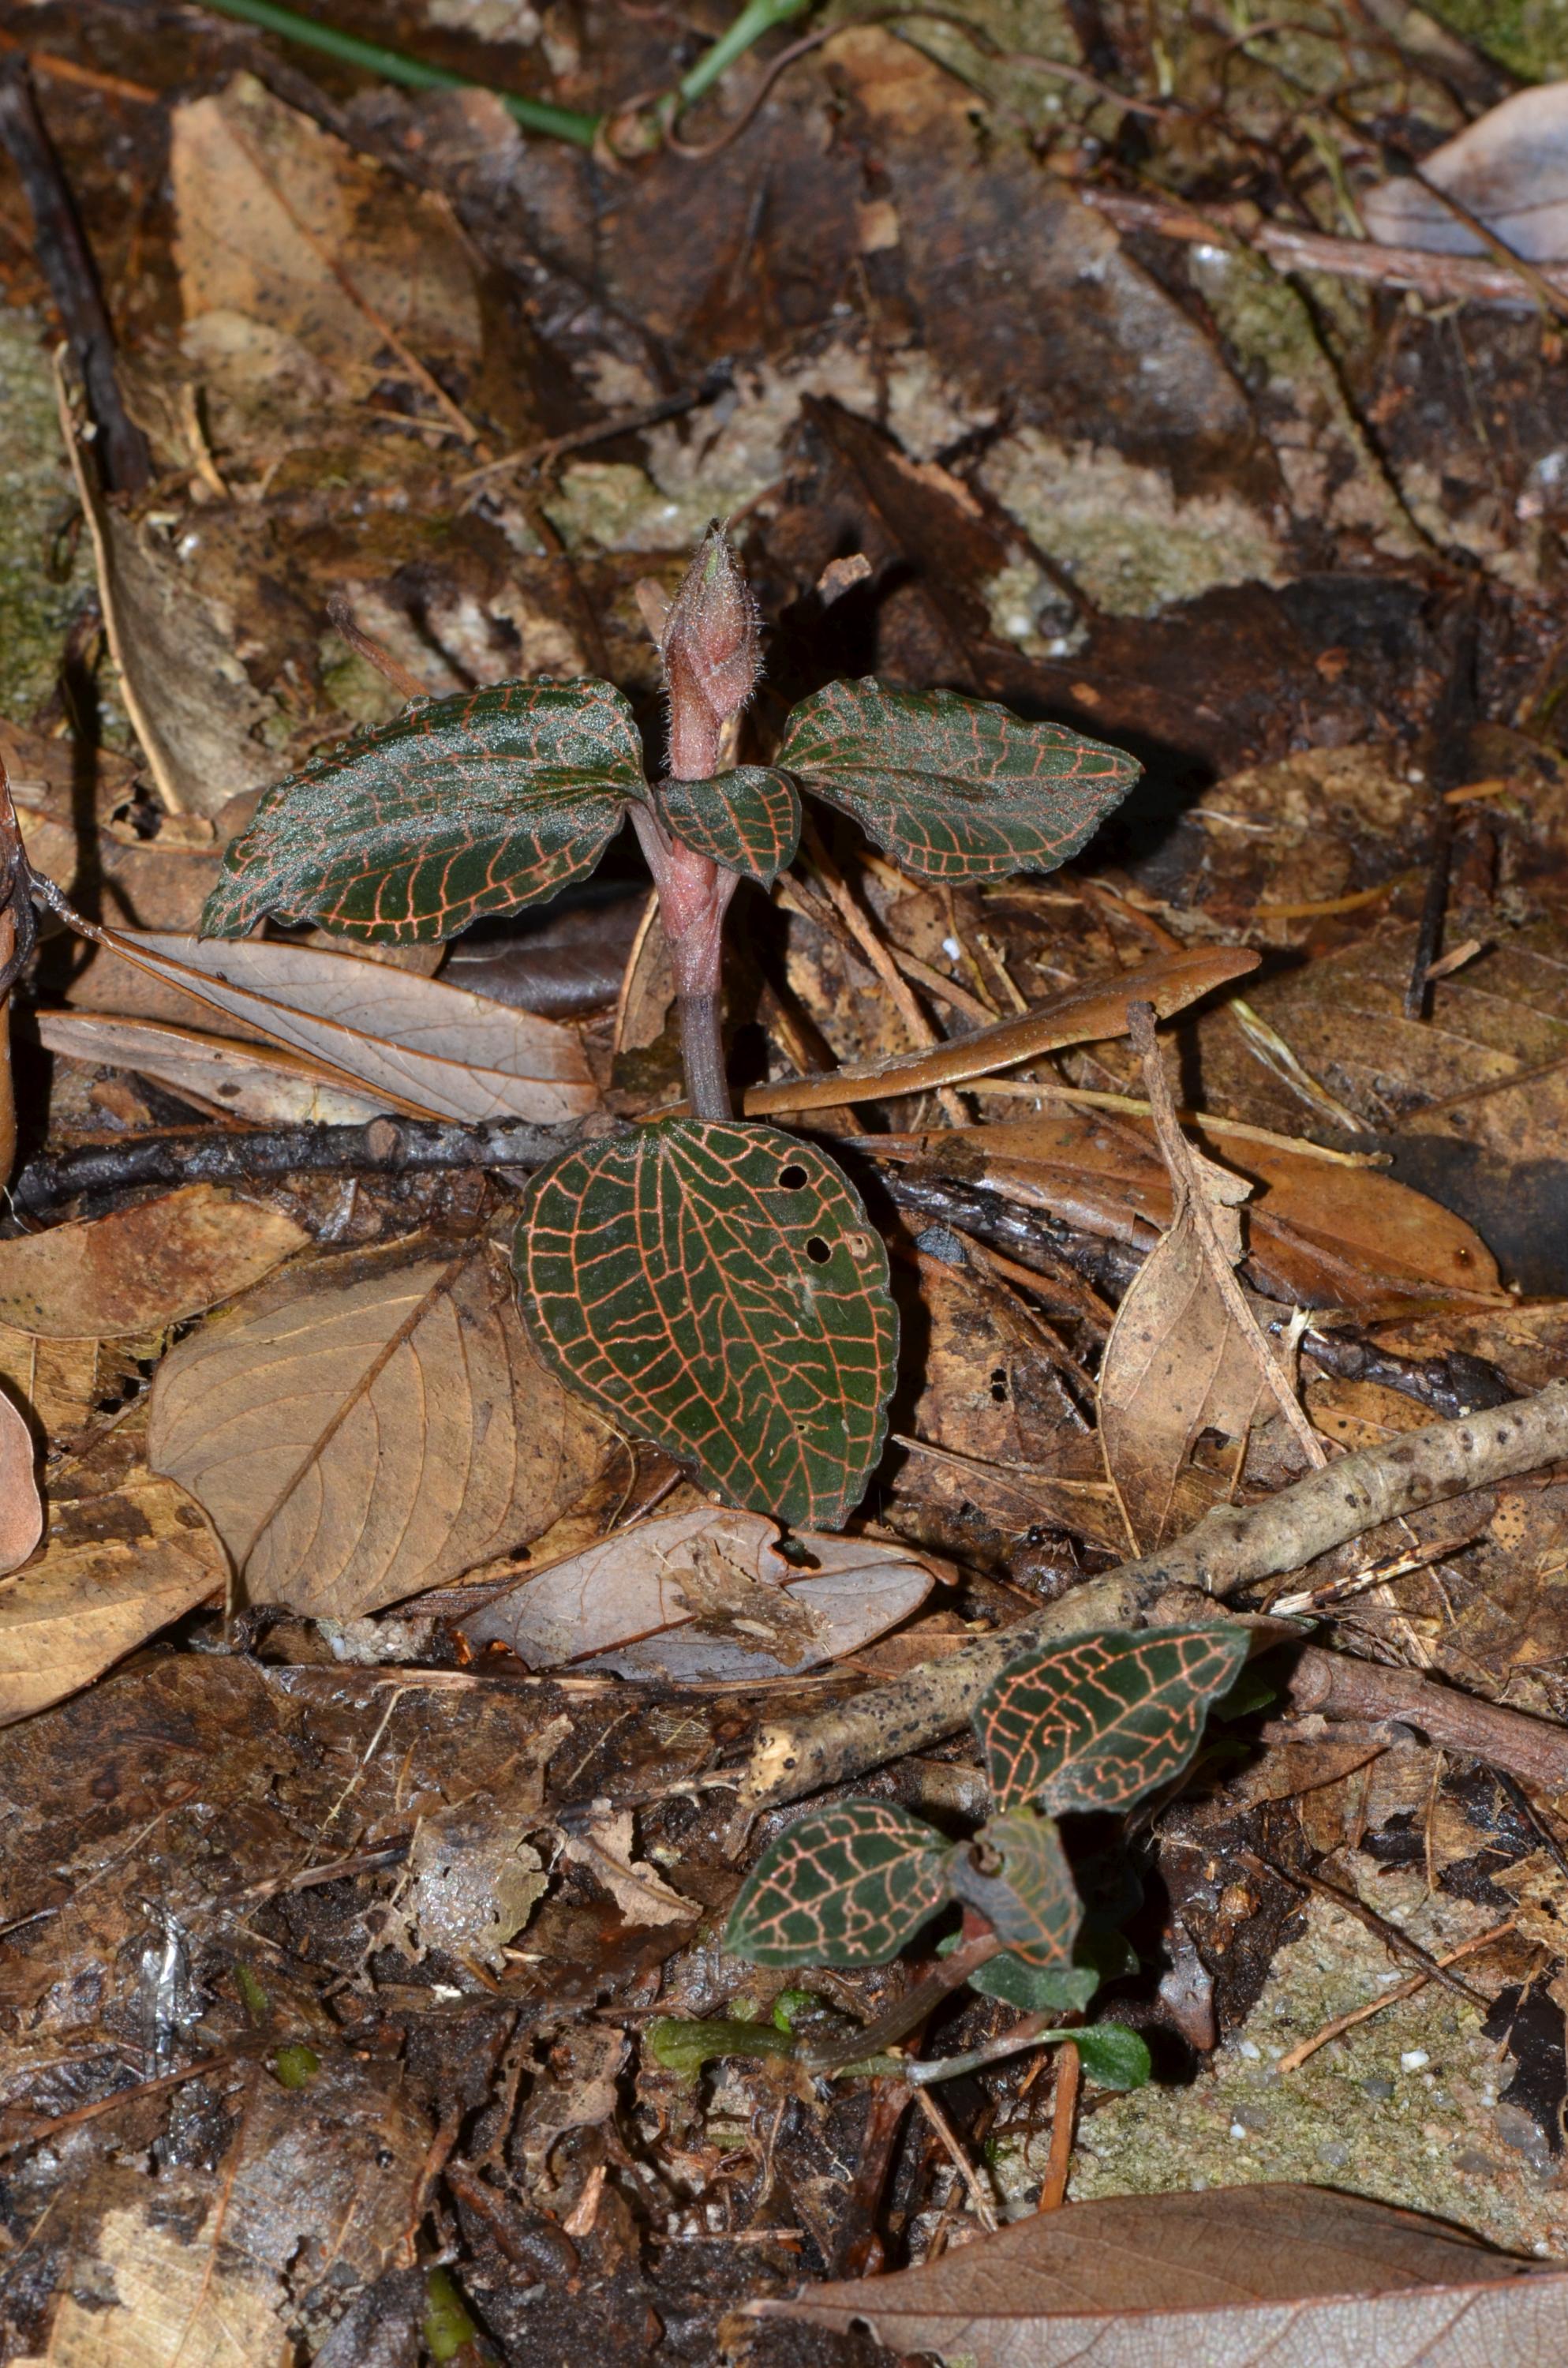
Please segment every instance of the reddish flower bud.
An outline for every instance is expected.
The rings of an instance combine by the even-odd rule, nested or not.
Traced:
[[[671,771],[678,778],[701,778],[715,769],[720,727],[742,711],[754,689],[761,670],[760,634],[756,603],[722,525],[711,524],[669,611],[661,643],[671,705]]]

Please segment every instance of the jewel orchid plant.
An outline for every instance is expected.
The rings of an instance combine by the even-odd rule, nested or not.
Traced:
[[[814,1144],[733,1116],[722,1048],[722,966],[725,912],[744,878],[769,886],[797,852],[803,791],[843,810],[908,873],[944,883],[1053,868],[1078,849],[1138,776],[1133,758],[1073,731],[949,691],[907,692],[871,679],[832,682],[793,708],[771,762],[732,764],[742,717],[762,671],[757,609],[725,531],[715,524],[705,538],[658,633],[669,707],[667,768],[649,780],[631,704],[607,681],[517,681],[440,699],[415,698],[393,721],[336,745],[264,795],[249,829],[233,844],[201,920],[206,936],[241,938],[269,915],[370,943],[433,942],[542,901],[589,873],[629,814],[653,877],[676,987],[688,1113],[571,1148],[534,1178],[517,1232],[514,1262],[528,1332],[547,1363],[620,1429],[665,1448],[723,1501],[816,1529],[840,1527],[862,1492],[882,1448],[898,1338],[885,1251],[851,1183]]]
[[[1022,1655],[1003,1671],[978,1703],[973,1721],[994,1807],[977,1833],[957,1842],[890,1800],[847,1798],[800,1817],[766,1849],[734,1902],[724,1939],[728,1952],[764,1968],[870,1967],[889,1964],[943,1910],[960,1908],[961,1926],[939,1946],[937,1965],[869,2027],[848,2027],[806,1991],[786,1991],[774,2007],[774,2021],[654,2020],[647,2035],[655,2060],[692,2077],[710,2058],[742,2055],[786,2056],[809,2074],[890,2074],[921,2087],[1029,2047],[1073,2041],[1091,2075],[1108,2087],[1133,2088],[1148,2078],[1151,2059],[1140,2035],[1118,2024],[1061,2021],[1082,2016],[1106,1976],[1135,1969],[1138,1960],[1108,1917],[1085,1908],[1055,1819],[1065,1813],[1126,1811],[1151,1793],[1175,1784],[1192,1764],[1210,1706],[1233,1688],[1257,1633],[1238,1621],[1194,1627],[1099,1632]],[[922,2063],[888,2052],[961,1984],[1024,2011],[1022,2022],[978,2049]]]

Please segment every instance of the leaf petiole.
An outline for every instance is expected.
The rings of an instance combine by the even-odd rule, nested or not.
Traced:
[[[748,0],[733,24],[697,61],[677,86],[677,96],[682,108],[693,104],[766,33],[808,12],[813,0]]]

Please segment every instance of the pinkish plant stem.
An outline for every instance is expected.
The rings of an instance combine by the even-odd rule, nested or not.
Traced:
[[[739,877],[671,838],[649,808],[633,808],[633,823],[658,891],[661,914],[676,980],[682,1056],[691,1115],[707,1121],[733,1116],[722,1042],[721,986],[723,918]]]

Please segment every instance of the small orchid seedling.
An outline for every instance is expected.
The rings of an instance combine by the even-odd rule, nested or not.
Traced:
[[[819,2002],[788,1992],[778,2025],[658,2019],[647,2034],[656,2060],[691,2074],[710,2058],[734,2054],[786,2055],[808,2072],[884,2072],[924,2086],[1028,2047],[1071,2039],[1102,2085],[1132,2088],[1149,2077],[1149,2053],[1137,2033],[1114,2024],[1051,2028],[1055,2017],[1084,2012],[1106,1975],[1137,1964],[1119,1935],[1089,1924],[1054,1820],[1064,1813],[1122,1811],[1184,1775],[1197,1751],[1210,1705],[1233,1686],[1256,1636],[1244,1623],[1221,1622],[1199,1627],[1098,1632],[1022,1656],[1003,1671],[979,1702],[973,1719],[994,1808],[972,1839],[956,1842],[890,1801],[849,1798],[802,1816],[767,1847],[735,1900],[724,1939],[729,1952],[766,1968],[869,1967],[890,1963],[942,1911],[960,1906],[963,1920],[937,1969],[869,2027],[816,2041],[803,2015]],[[915,2064],[885,2052],[961,1983],[1023,2010],[1027,2020],[999,2041],[969,2054]]]
[[[629,813],[653,875],[675,975],[689,1112],[567,1150],[531,1182],[513,1257],[525,1321],[544,1360],[621,1430],[661,1446],[723,1502],[816,1529],[842,1527],[881,1453],[898,1339],[885,1251],[852,1184],[814,1143],[733,1117],[722,1039],[722,972],[724,916],[742,880],[769,884],[796,855],[804,791],[843,810],[908,873],[944,882],[1051,869],[1078,849],[1138,777],[1135,759],[1071,730],[949,691],[906,692],[871,678],[831,683],[793,708],[771,762],[729,764],[763,661],[756,608],[727,535],[715,524],[705,538],[659,632],[668,704],[668,768],[650,780],[631,705],[603,680],[513,682],[442,699],[414,699],[395,720],[331,748],[264,796],[249,830],[232,846],[202,919],[205,935],[240,938],[268,915],[373,943],[429,942],[540,902],[589,873]]]

